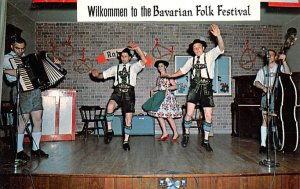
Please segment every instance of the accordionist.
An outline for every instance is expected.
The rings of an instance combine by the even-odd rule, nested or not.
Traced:
[[[20,76],[19,82],[21,87],[23,91],[29,91],[38,88],[42,89],[46,89],[57,84],[57,83],[63,79],[66,74],[65,70],[56,64],[61,62],[57,59],[56,62],[52,62],[45,51],[42,51],[38,53],[33,53],[26,56],[22,57],[15,56],[9,59],[12,69],[17,69]]]
[[[42,119],[43,109],[41,92],[40,88],[33,89],[28,91],[25,91],[20,88],[20,90],[17,90],[17,72],[18,69],[14,69],[12,64],[11,59],[24,57],[25,55],[26,42],[23,38],[14,36],[12,39],[11,44],[11,52],[4,56],[3,68],[6,78],[12,87],[12,100],[15,106],[15,107],[19,107],[18,111],[19,115],[19,120],[17,141],[16,158],[21,160],[28,161],[30,158],[24,150],[23,147],[23,143],[25,127],[29,122],[30,116],[32,121],[31,125],[33,126],[31,135],[33,140],[32,143],[31,156],[38,156],[43,158],[47,158],[48,154],[41,150],[39,145],[42,133]],[[17,105],[17,98],[19,96],[19,102]],[[19,66],[22,67],[22,61]]]

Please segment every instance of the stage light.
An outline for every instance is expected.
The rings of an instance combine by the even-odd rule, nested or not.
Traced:
[[[186,178],[181,178],[178,180],[173,179],[175,178],[160,178],[159,181],[159,186],[163,188],[172,189],[179,189],[181,187],[187,187],[187,182]]]
[[[165,187],[165,179],[161,178],[159,180],[159,186],[161,187]]]
[[[181,186],[183,187],[187,187],[187,182],[186,178],[182,178],[180,179],[181,181]]]

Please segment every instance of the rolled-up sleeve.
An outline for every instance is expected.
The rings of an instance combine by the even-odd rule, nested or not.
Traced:
[[[5,55],[4,57],[3,68],[6,69],[13,69],[10,63],[9,59],[13,57],[9,55]],[[13,82],[16,81],[16,77],[14,76],[8,75],[10,74],[5,74],[6,78],[9,82]]]
[[[142,65],[141,60],[139,60],[139,61],[133,64],[132,63],[131,69],[133,69],[135,73],[139,73],[144,67],[145,69],[145,65]]]
[[[104,71],[103,72],[103,78],[106,79],[112,77],[113,77],[117,74],[116,73],[117,66],[112,66],[114,67],[111,67],[108,69]]]
[[[254,80],[253,84],[255,87],[255,82],[258,81],[263,85],[264,85],[264,76],[263,69],[260,69],[257,73],[255,80]]]

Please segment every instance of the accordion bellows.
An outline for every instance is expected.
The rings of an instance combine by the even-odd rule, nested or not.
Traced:
[[[45,51],[42,51],[38,53],[33,53],[23,57],[14,57],[10,59],[11,66],[19,71],[20,77],[20,84],[24,92],[25,91],[29,91],[35,89],[39,89],[44,90],[59,83],[66,75],[66,71],[60,67],[50,60]]]

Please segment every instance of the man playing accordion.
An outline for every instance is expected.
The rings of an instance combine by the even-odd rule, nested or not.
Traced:
[[[19,107],[19,120],[17,142],[17,154],[15,158],[28,161],[31,158],[24,151],[23,146],[23,142],[25,129],[27,124],[28,124],[31,116],[31,122],[33,126],[31,135],[33,140],[32,142],[31,156],[35,156],[44,158],[48,158],[48,154],[40,149],[40,141],[42,133],[42,119],[43,109],[41,91],[40,89],[35,89],[28,91],[16,90],[20,87],[17,87],[18,82],[17,79],[17,69],[13,69],[10,59],[17,57],[21,58],[21,57],[25,56],[26,41],[22,38],[17,36],[13,36],[11,43],[11,52],[4,56],[4,60],[3,67],[6,78],[12,85],[12,99],[15,107]],[[15,103],[17,103],[18,91],[19,93],[19,106]]]

